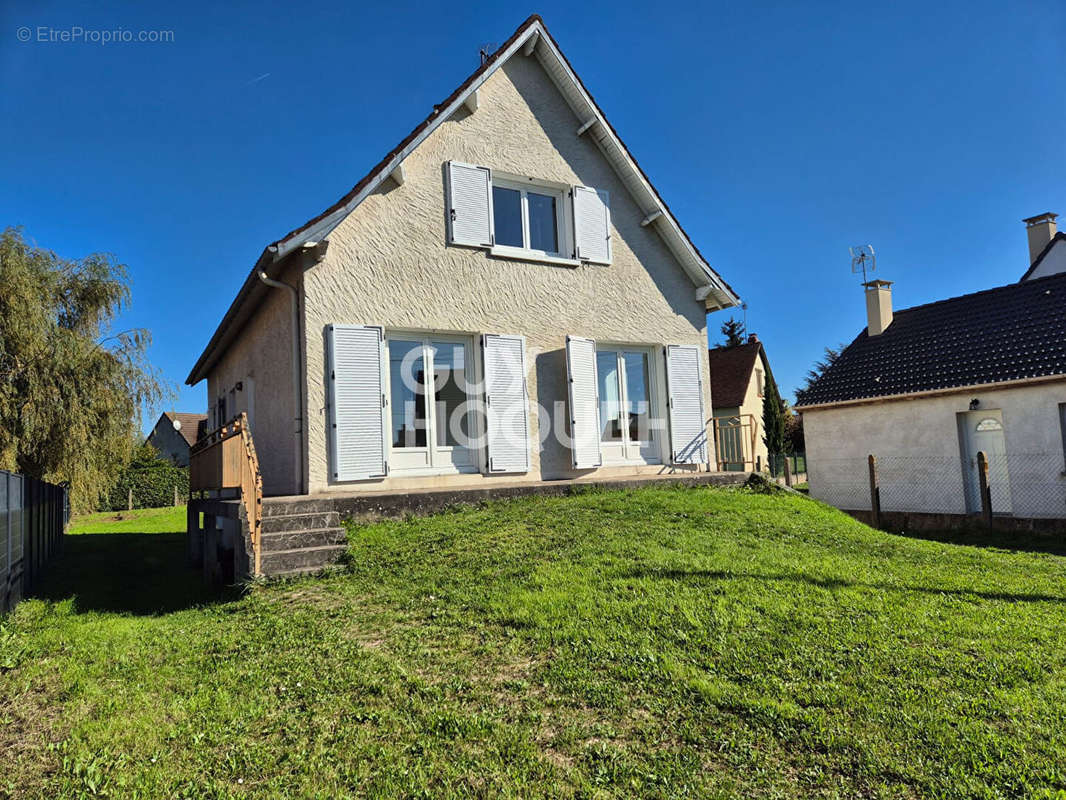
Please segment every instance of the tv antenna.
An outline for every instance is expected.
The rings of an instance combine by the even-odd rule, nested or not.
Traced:
[[[498,48],[498,43],[494,42],[486,42],[481,45],[479,49],[480,63],[484,64],[488,59]]]
[[[867,272],[874,272],[876,269],[876,255],[872,245],[868,244],[848,248],[851,255],[851,270],[853,274],[857,274],[861,271],[863,278],[863,284],[867,283]]]

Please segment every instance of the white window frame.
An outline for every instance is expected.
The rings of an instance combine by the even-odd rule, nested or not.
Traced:
[[[435,393],[426,400],[426,445],[421,447],[395,447],[393,443],[391,381],[392,377],[391,342],[396,341],[421,342],[423,365],[428,380],[433,381],[434,369],[432,345],[434,341],[463,345],[467,384],[477,385],[480,380],[480,367],[475,363],[473,337],[465,335],[388,329],[385,333],[385,379],[388,426],[386,433],[386,451],[390,467],[390,474],[402,477],[408,476],[475,473],[481,469],[478,448],[464,448],[460,446],[436,446],[437,414]],[[476,392],[467,394],[468,412],[468,429],[475,443],[479,438],[480,401]],[[426,454],[426,466],[419,468],[406,468],[402,467],[404,454]],[[471,455],[470,463],[457,466],[451,456],[455,451],[467,449]]]
[[[572,264],[580,263],[573,259],[572,236],[570,230],[568,208],[570,187],[550,182],[499,174],[494,171],[491,175],[491,190],[498,188],[513,190],[520,192],[520,209],[522,229],[523,247],[495,244],[495,235],[496,217],[494,212],[492,220],[494,245],[491,249],[492,255],[507,257],[524,258],[534,257],[542,260]],[[548,251],[530,248],[528,192],[555,197],[556,204],[557,251]]]
[[[653,423],[649,432],[651,437],[647,442],[630,440],[627,421],[622,427],[622,440],[602,440],[603,419],[600,419],[600,443],[602,466],[626,466],[659,465],[664,464],[664,430],[655,424],[655,420],[662,419],[662,410],[665,406],[666,396],[665,376],[660,369],[659,360],[656,356],[657,347],[652,345],[603,341],[596,341],[596,353],[611,352],[616,355],[616,367],[619,385],[619,400],[624,418],[628,417],[628,393],[626,369],[623,353],[643,353],[647,357],[649,388],[649,420]],[[599,377],[597,377],[597,390],[599,390]],[[599,401],[602,410],[602,397]]]

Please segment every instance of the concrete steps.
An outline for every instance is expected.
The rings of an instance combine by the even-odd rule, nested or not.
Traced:
[[[329,500],[304,499],[294,500],[267,500],[263,504],[261,569],[266,577],[281,577],[317,572],[335,565],[347,551],[347,533],[340,523],[340,518]]]

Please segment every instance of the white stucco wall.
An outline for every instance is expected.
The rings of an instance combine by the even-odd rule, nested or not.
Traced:
[[[295,471],[297,452],[292,394],[292,316],[290,295],[286,290],[273,289],[239,336],[230,345],[208,375],[208,403],[210,409],[221,393],[228,393],[239,381],[245,385],[244,390],[235,394],[236,411],[247,411],[252,404],[252,433],[263,481],[264,494],[283,495],[297,492]],[[301,278],[296,270],[290,270],[280,279],[296,285]]]
[[[571,334],[620,343],[648,345],[691,344],[700,346],[706,419],[710,417],[705,308],[695,297],[695,288],[653,228],[640,226],[643,215],[589,136],[574,135],[580,123],[534,58],[516,56],[480,88],[480,109],[448,119],[404,162],[406,183],[398,187],[389,181],[330,233],[326,260],[304,273],[309,491],[369,490],[578,476],[570,469],[570,452],[549,436],[543,449],[533,448],[529,474],[496,476],[464,475],[430,479],[397,478],[359,483],[330,484],[328,470],[324,329],[331,323],[372,324],[394,329],[479,334],[484,332],[526,335],[531,439],[540,441],[537,401],[546,406],[566,398],[565,336]],[[500,171],[568,184],[583,184],[610,191],[613,258],[611,266],[584,265],[576,268],[493,258],[483,250],[446,246],[444,163],[451,160],[484,165]]]
[[[1066,242],[1058,241],[1047,254],[1033,273],[1026,280],[1030,280],[1066,272]]]
[[[868,454],[878,456],[883,510],[966,513],[966,508],[957,414],[968,411],[971,399],[978,399],[980,410],[1001,409],[1007,450],[1013,514],[1020,517],[1066,516],[1066,479],[1063,475],[1063,444],[1058,405],[1066,402],[1066,380],[1006,388],[985,388],[929,397],[803,411],[810,495],[844,509],[869,509]]]

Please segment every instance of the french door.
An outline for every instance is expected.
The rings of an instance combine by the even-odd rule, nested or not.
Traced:
[[[645,463],[660,463],[661,457],[651,424],[656,405],[652,389],[654,373],[651,351],[647,349],[598,347],[596,353],[600,409],[601,443],[604,464]]]
[[[476,452],[472,445],[473,399],[471,395],[474,378],[470,354],[470,341],[461,337],[391,334],[387,336],[388,366],[389,465],[392,472],[417,474],[460,472],[473,472],[477,470]]]

